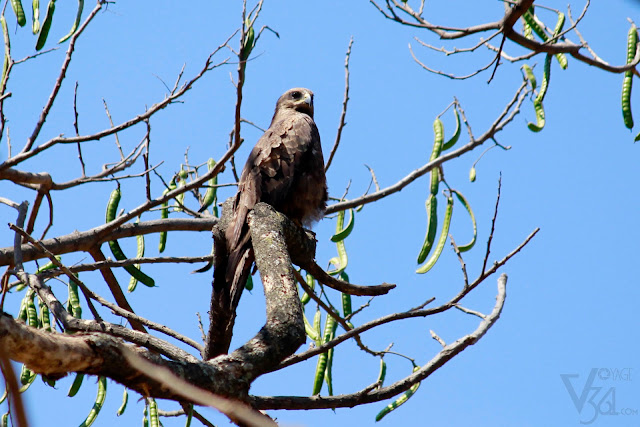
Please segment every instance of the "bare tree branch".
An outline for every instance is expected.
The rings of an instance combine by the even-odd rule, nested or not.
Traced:
[[[498,280],[498,292],[495,305],[491,313],[483,319],[473,332],[464,336],[453,343],[446,346],[434,357],[417,371],[391,385],[374,391],[370,390],[365,393],[360,392],[336,396],[315,396],[309,397],[287,396],[252,396],[250,400],[254,407],[261,409],[312,409],[346,407],[352,407],[356,405],[378,401],[393,397],[409,389],[412,385],[425,379],[451,359],[468,347],[476,343],[499,319],[506,297],[506,288],[507,278],[506,274],[502,274]]]
[[[218,222],[218,218],[210,217],[200,218],[171,218],[154,220],[137,223],[125,224],[103,236],[98,233],[105,226],[101,226],[82,232],[77,232],[41,241],[42,245],[54,254],[58,255],[80,251],[88,251],[92,246],[112,240],[164,231],[191,231],[208,232]],[[46,257],[41,251],[24,243],[21,248],[25,262]],[[14,247],[0,248],[0,266],[8,265],[13,261]]]
[[[55,145],[60,143],[64,144],[98,140],[133,126],[148,119],[156,113],[174,102],[186,93],[203,76],[208,72],[227,63],[228,58],[216,64],[211,63],[213,56],[221,50],[236,33],[235,31],[224,43],[214,50],[207,59],[204,66],[198,74],[179,88],[173,91],[161,101],[153,105],[143,113],[118,125],[93,134],[73,137],[66,137],[60,136],[53,138],[34,148],[32,148],[33,143],[39,132],[39,128],[35,129],[22,152],[0,164],[0,172],[34,156],[43,151]],[[54,89],[56,94],[58,89]]]
[[[9,403],[10,407],[8,412],[11,414],[13,426],[15,422],[16,427],[27,427],[28,425],[24,406],[18,384],[11,362],[5,353],[2,347],[0,347],[0,369],[4,379],[6,390],[8,394]],[[2,315],[0,311],[0,316]]]
[[[349,99],[349,62],[351,53],[351,49],[353,44],[353,37],[351,37],[348,47],[345,59],[345,88],[341,114],[339,124],[335,141],[325,166],[325,172],[328,170],[332,162],[332,160],[338,148],[341,138],[342,131],[346,123],[345,122],[348,101]]]
[[[104,3],[99,1],[96,4],[96,5],[84,22],[73,35],[70,40],[66,55],[55,83],[52,92],[43,108],[37,123],[32,133],[20,154],[27,153],[31,149],[43,126],[65,78],[75,47],[75,43],[78,38],[101,9]],[[0,170],[4,168],[0,163]]]
[[[460,156],[468,152],[490,140],[508,124],[518,113],[527,93],[527,82],[523,81],[511,100],[486,132],[477,139],[470,135],[470,141],[456,150],[451,151],[444,154],[432,161],[415,170],[394,184],[373,193],[342,202],[336,203],[327,207],[325,214],[330,214],[376,201],[395,193],[401,190],[414,181],[447,161]]]
[[[280,364],[276,369],[280,369],[300,362],[316,355],[324,352],[328,349],[336,346],[357,334],[364,332],[380,325],[400,320],[416,317],[425,317],[446,311],[453,307],[486,279],[492,275],[510,259],[523,249],[533,238],[539,231],[538,227],[517,247],[507,255],[499,261],[495,262],[489,269],[479,276],[470,284],[464,287],[460,292],[445,303],[437,307],[426,309],[411,309],[407,311],[387,315],[358,326],[328,342],[320,346],[289,357]]]
[[[635,68],[640,62],[640,48],[636,51],[636,55],[631,63],[618,66],[613,66],[599,58],[585,43],[577,44],[570,41],[558,42],[556,41],[569,32],[577,29],[576,25],[586,13],[590,3],[588,0],[580,17],[569,29],[545,42],[540,42],[530,39],[515,31],[513,27],[520,18],[533,4],[533,0],[522,0],[510,2],[513,7],[508,8],[503,17],[497,21],[461,28],[444,26],[433,24],[425,19],[423,15],[423,6],[417,12],[406,2],[399,2],[395,0],[385,0],[385,10],[374,0],[370,0],[371,4],[386,18],[403,25],[427,30],[437,35],[440,39],[449,40],[459,39],[489,31],[501,31],[507,39],[516,44],[535,53],[546,53],[555,54],[562,53],[569,54],[574,58],[588,65],[596,67],[608,72],[621,73]],[[418,61],[426,70],[452,78],[459,78],[453,75],[431,69]],[[587,48],[593,57],[582,54],[581,50]],[[409,21],[398,14],[396,10],[409,17]],[[472,76],[489,67],[485,65],[483,68],[472,74]],[[458,77],[467,78],[471,76]]]

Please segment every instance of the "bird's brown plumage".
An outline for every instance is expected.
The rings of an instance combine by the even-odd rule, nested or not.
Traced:
[[[224,286],[230,286],[232,305],[236,304],[250,272],[253,261],[253,255],[247,222],[247,214],[259,202],[267,203],[299,225],[307,225],[321,218],[326,207],[327,190],[320,136],[313,119],[313,94],[309,89],[295,88],[284,93],[278,100],[273,118],[269,128],[258,141],[248,158],[241,175],[238,191],[234,203],[234,216],[226,231],[227,248],[229,256],[224,277]],[[214,287],[223,285],[220,280],[214,280]]]

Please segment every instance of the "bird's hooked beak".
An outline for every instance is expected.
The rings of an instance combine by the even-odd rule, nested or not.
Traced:
[[[303,101],[304,102],[311,107],[313,107],[313,97],[311,94],[307,93],[306,93],[304,98]]]

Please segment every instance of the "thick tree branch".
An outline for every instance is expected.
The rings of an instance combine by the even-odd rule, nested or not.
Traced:
[[[302,310],[291,263],[284,236],[282,223],[289,220],[266,203],[258,203],[249,215],[248,219],[256,262],[263,284],[266,301],[266,323],[256,336],[231,354],[232,358],[241,360],[253,368],[251,372],[247,372],[247,380],[252,381],[258,376],[268,372],[293,353],[306,341]]]
[[[68,331],[89,332],[100,332],[124,339],[135,344],[145,347],[153,351],[175,360],[182,360],[195,362],[197,359],[189,353],[158,338],[142,332],[132,330],[121,325],[117,325],[102,321],[94,321],[83,319],[77,319],[67,312],[60,302],[55,296],[49,286],[43,283],[41,279],[35,275],[19,272],[18,277],[36,291],[40,300],[46,304],[50,311],[61,323],[63,328]]]
[[[232,397],[243,397],[246,392],[245,382],[236,379],[236,372],[232,364],[219,363],[211,364],[200,362],[194,359],[169,361],[148,350],[126,345],[118,339],[103,333],[93,333],[69,335],[48,332],[30,327],[16,321],[4,313],[0,313],[0,345],[11,359],[24,363],[35,372],[49,375],[60,376],[70,372],[80,372],[88,374],[106,376],[145,396],[178,400],[183,400],[182,396],[143,375],[128,365],[122,349],[126,347],[156,364],[167,367],[176,375],[199,387],[217,394]]]
[[[289,254],[295,252],[290,242],[297,240],[288,236],[303,234],[290,220],[267,204],[259,203],[250,214],[249,223],[252,244],[257,266],[260,272],[267,302],[267,322],[256,337],[248,343],[251,347],[244,346],[236,351],[251,359],[252,364],[257,364],[255,352],[261,352],[268,361],[260,362],[263,370],[259,374],[269,371],[297,349],[305,340],[304,326],[297,289]],[[235,320],[235,309],[228,294],[213,292],[210,311],[210,327],[204,354],[205,359],[226,351],[230,342]],[[219,227],[214,227],[214,237],[216,257],[225,255],[224,231],[233,213],[230,198],[223,206],[223,213]],[[311,240],[311,246],[301,250],[313,258],[315,251],[315,240]],[[225,265],[224,259],[216,258],[216,266]],[[225,274],[225,271],[217,270],[213,274]],[[268,349],[275,344],[279,349]]]
[[[255,337],[231,354],[219,356],[205,364],[198,362],[191,356],[177,349],[168,353],[175,357],[175,362],[166,361],[143,350],[135,350],[153,363],[166,366],[175,374],[197,386],[221,395],[244,399],[252,381],[259,376],[274,369],[283,359],[292,354],[305,340],[304,326],[297,288],[287,250],[282,223],[288,220],[268,205],[259,203],[249,216],[249,221],[257,264],[260,269],[267,302],[267,322]],[[0,344],[13,360],[24,362],[35,371],[47,374],[62,374],[72,371],[107,376],[147,396],[161,397],[177,400],[177,395],[160,384],[142,377],[128,368],[123,368],[122,342],[102,334],[89,334],[71,337],[63,335],[48,333],[22,325],[4,314],[0,319]],[[36,290],[39,296],[68,330],[101,330],[113,335],[119,327],[103,322],[97,322],[73,318],[67,313],[48,287],[36,276],[20,272],[20,279]],[[143,345],[166,354],[168,344],[160,349],[157,344],[163,341],[145,334],[120,327],[130,333],[126,338],[137,337],[138,342],[146,341]],[[33,346],[37,347],[40,351],[33,351]]]

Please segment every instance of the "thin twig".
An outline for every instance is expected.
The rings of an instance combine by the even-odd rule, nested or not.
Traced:
[[[105,112],[108,118],[110,126],[112,129],[114,127],[114,123],[111,116],[106,100],[103,97],[102,101],[104,106]],[[124,155],[119,139],[118,133],[116,131],[114,134],[116,147],[117,147],[119,151],[121,156],[121,160],[124,160]]]
[[[96,5],[84,22],[78,29],[71,38],[69,44],[62,66],[51,93],[41,113],[34,129],[21,152],[21,154],[25,154],[30,151],[44,124],[60,89],[63,81],[66,76],[67,70],[70,64],[76,41],[96,15],[101,9],[104,3],[99,0]]]
[[[500,47],[499,47],[495,61],[495,66],[493,71],[487,83],[490,83],[493,79],[495,75],[500,64],[500,59],[504,46],[505,41],[507,36],[503,36],[501,40]]]
[[[73,102],[74,118],[74,122],[73,124],[76,136],[79,136],[79,131],[78,118],[79,116],[77,108],[77,101],[78,81],[76,81],[74,89],[74,98]],[[83,160],[81,145],[79,141],[77,144],[78,157],[81,165],[82,177],[86,176],[85,168],[85,164]]]
[[[469,48],[455,48],[455,47],[451,50],[447,50],[443,47],[438,48],[423,41],[417,37],[414,37],[415,40],[423,46],[436,51],[443,53],[447,56],[460,53],[465,53],[474,52],[480,47],[497,36],[497,35],[501,34],[501,31],[497,31],[487,38],[480,38],[480,41],[475,45]]]
[[[454,251],[456,254],[461,265],[463,276],[465,286],[468,286],[468,276],[466,267],[466,263],[465,263],[460,251],[452,235],[450,234],[449,233],[450,243]]]
[[[430,332],[431,337],[439,343],[440,343],[443,348],[447,346],[446,345],[445,341],[441,338],[432,330],[428,331]]]
[[[118,125],[93,134],[70,137],[57,136],[47,141],[32,149],[30,146],[28,151],[24,151],[8,159],[4,162],[0,164],[0,171],[17,164],[36,155],[41,152],[50,148],[60,143],[73,143],[98,140],[131,127],[139,123],[152,116],[169,105],[175,102],[191,88],[205,73],[228,63],[228,58],[216,64],[211,63],[212,58],[220,51],[237,32],[236,31],[221,45],[212,52],[205,62],[204,66],[198,74],[190,80],[178,88],[168,96],[161,101],[153,105],[143,113]],[[79,30],[72,38],[72,43],[81,30]]]
[[[454,307],[463,312],[469,314],[476,316],[482,319],[486,319],[486,315],[477,311],[466,308],[458,304],[455,304]]]
[[[145,173],[145,185],[147,201],[151,200],[151,188],[150,171],[151,171],[149,163],[150,149],[150,138],[151,128],[150,121],[147,119],[145,122],[147,128],[145,138],[145,152],[143,153],[143,157]]]
[[[328,159],[325,166],[325,172],[328,170],[332,162],[334,156],[338,148],[341,138],[342,131],[345,125],[346,125],[345,121],[347,109],[349,98],[349,78],[350,74],[349,69],[349,62],[351,53],[351,49],[354,41],[353,37],[351,37],[346,54],[345,61],[345,86],[344,95],[341,114],[338,128],[336,138]]]
[[[47,199],[49,212],[49,221],[47,225],[44,229],[40,237],[40,240],[44,239],[47,233],[53,225],[53,218],[54,212],[53,203],[50,192],[47,192],[45,195]]]
[[[533,239],[540,229],[536,228],[533,232],[528,235],[523,242],[519,244],[516,248],[499,261],[494,263],[489,269],[475,279],[469,286],[465,286],[460,292],[445,303],[437,307],[426,309],[413,309],[384,316],[356,327],[349,331],[318,347],[291,356],[283,361],[274,371],[300,362],[323,352],[330,348],[334,347],[357,334],[361,334],[366,331],[383,324],[405,319],[417,317],[425,317],[446,311],[450,309],[484,281],[493,274],[510,259],[518,253]]]
[[[443,76],[455,80],[463,80],[468,79],[477,75],[491,67],[497,60],[498,56],[493,58],[489,63],[473,72],[469,74],[460,76],[433,69],[429,67],[417,58],[413,51],[411,44],[409,44],[409,48],[411,55],[415,62],[419,64],[425,70],[435,74]]]
[[[495,225],[497,217],[499,205],[501,190],[501,172],[498,182],[498,187],[494,213],[491,224],[491,228],[487,242],[487,247],[483,263],[482,272],[481,274],[484,274],[487,264],[491,248],[491,244],[493,236],[495,229]]]
[[[271,397],[255,396],[251,397],[251,401],[254,407],[261,409],[311,409],[345,407],[352,407],[359,404],[368,403],[390,398],[409,389],[412,385],[422,381],[458,354],[481,339],[499,319],[506,299],[506,290],[507,276],[503,273],[498,280],[498,291],[495,304],[492,311],[478,326],[474,331],[462,337],[444,348],[419,369],[408,376],[390,385],[377,390],[371,389],[365,393],[361,391],[354,393],[336,396],[320,396],[306,397],[284,396]],[[326,345],[337,340],[333,340],[315,349],[321,352],[326,350]],[[354,330],[347,334],[352,334]]]

